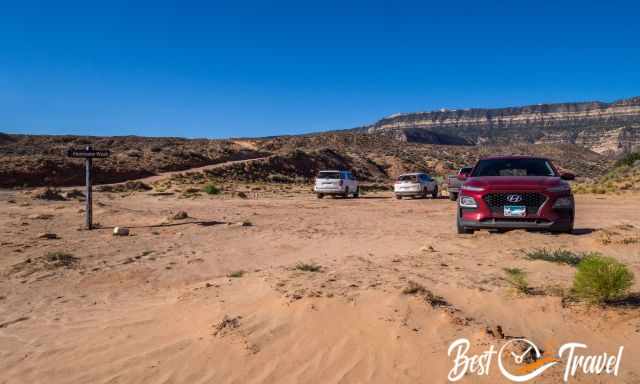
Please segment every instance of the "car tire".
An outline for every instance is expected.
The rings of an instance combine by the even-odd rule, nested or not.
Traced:
[[[572,234],[574,229],[574,221],[575,213],[571,213],[571,219],[570,223],[565,226],[554,229],[551,230],[552,233],[557,234]]]
[[[353,198],[359,198],[359,187],[356,187],[356,189],[354,193],[353,194]]]
[[[433,200],[434,199],[438,198],[438,188],[439,187],[435,186],[431,196],[432,196]]]
[[[400,195],[395,195],[395,197],[397,200],[401,200],[402,198],[402,196]]]
[[[342,196],[344,198],[348,198],[349,196],[349,188],[347,187],[345,187],[345,190]]]
[[[563,228],[561,228],[555,229],[551,231],[554,234],[572,234],[574,229],[573,223],[571,223],[571,224]]]
[[[473,234],[474,232],[474,230],[467,227],[462,226],[459,213],[458,212],[456,221],[457,233],[460,234]]]
[[[458,197],[458,193],[452,192],[450,192],[449,195],[449,199],[452,201],[456,201]]]
[[[318,193],[317,196],[318,199],[322,199],[324,196],[324,194],[320,193]]]

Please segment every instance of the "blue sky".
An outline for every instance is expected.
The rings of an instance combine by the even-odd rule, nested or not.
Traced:
[[[548,102],[616,99],[640,95],[640,4],[636,1],[351,1],[76,1],[0,1],[0,131],[13,133],[227,137],[287,134],[356,127],[393,113],[449,108],[492,107]]]

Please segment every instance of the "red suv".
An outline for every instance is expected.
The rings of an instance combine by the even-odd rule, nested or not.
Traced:
[[[573,180],[575,175],[568,173],[560,174],[550,161],[544,158],[519,156],[488,157],[477,162],[468,177],[461,174],[460,178],[466,181],[461,187],[457,201],[457,229],[460,234],[472,233],[477,229],[531,229],[570,233],[573,231],[574,219],[574,200],[569,183],[564,180]]]

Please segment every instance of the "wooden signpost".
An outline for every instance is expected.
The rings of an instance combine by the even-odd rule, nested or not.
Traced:
[[[86,193],[85,228],[91,231],[92,227],[92,176],[91,172],[92,168],[92,158],[107,158],[112,154],[107,150],[95,150],[90,146],[88,146],[84,149],[74,149],[72,148],[67,151],[67,156],[73,158],[85,158],[85,164]]]

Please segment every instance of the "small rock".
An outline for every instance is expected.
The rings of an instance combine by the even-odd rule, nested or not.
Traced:
[[[38,238],[45,239],[56,239],[58,238],[57,234],[53,233],[40,233],[39,235],[38,233]]]
[[[53,215],[49,214],[32,214],[27,217],[27,218],[33,220],[47,220],[53,218]]]
[[[81,191],[77,189],[72,189],[71,191],[67,191],[64,195],[67,199],[73,199],[84,200],[85,198],[85,194]]]
[[[179,211],[173,215],[168,218],[171,220],[183,220],[189,218],[189,215],[184,211]]]
[[[129,234],[129,230],[128,228],[120,227],[115,227],[113,231],[113,235],[116,236],[128,236]]]
[[[47,188],[42,188],[37,190],[32,193],[32,197],[36,199],[49,200],[55,200],[60,201],[67,200],[60,193],[58,189],[46,187]]]

